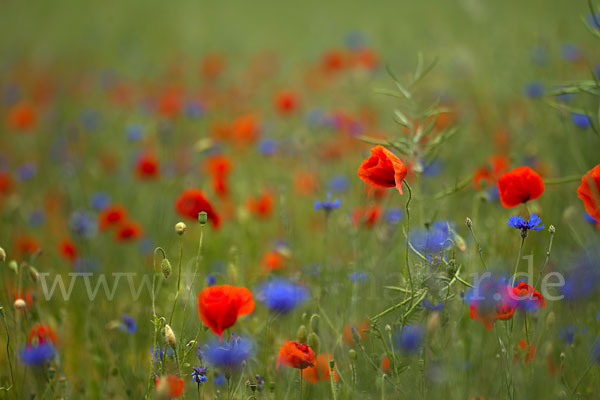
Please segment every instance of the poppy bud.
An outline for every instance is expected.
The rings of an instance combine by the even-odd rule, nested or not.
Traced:
[[[175,231],[179,236],[183,235],[187,228],[185,223],[183,222],[178,222],[175,226]]]
[[[308,333],[307,329],[305,325],[301,325],[298,330],[297,333],[297,341],[302,343],[306,343],[308,339]]]
[[[169,263],[168,259],[164,258],[161,263],[161,271],[166,279],[168,278],[172,270],[172,268],[170,262]]]
[[[25,308],[27,304],[26,303],[24,300],[19,298],[20,299],[16,299],[14,303],[14,308],[17,310],[21,310]]]
[[[357,354],[355,350],[354,349],[350,349],[348,353],[349,354],[349,358],[354,361],[357,359]]]
[[[203,211],[202,210],[199,214],[198,212],[198,220],[201,225],[205,225],[207,223],[208,217],[207,213]]]
[[[165,338],[167,343],[171,348],[175,349],[176,347],[176,338],[172,329],[167,323],[165,326]]]
[[[311,332],[309,336],[308,337],[308,344],[311,349],[316,353],[318,353],[320,348],[320,340],[318,336],[315,332]]]
[[[33,283],[37,283],[39,280],[39,274],[37,270],[33,266],[29,266],[28,270],[29,276]]]
[[[18,265],[16,261],[15,260],[11,260],[8,265],[9,269],[13,270],[16,273],[18,273]]]
[[[384,328],[386,331],[387,332],[391,332],[392,329],[390,325],[388,324],[386,324]]]
[[[6,258],[6,254],[5,250],[1,247],[0,248],[0,260],[1,262],[5,262]]]
[[[319,321],[320,318],[318,314],[313,314],[310,319],[310,324],[311,332],[313,332],[318,333],[318,329]]]
[[[555,233],[555,229],[554,225],[550,225],[549,228],[549,232],[550,234],[554,234]]]
[[[472,226],[472,220],[468,217],[467,216],[465,221],[468,228],[471,228]]]

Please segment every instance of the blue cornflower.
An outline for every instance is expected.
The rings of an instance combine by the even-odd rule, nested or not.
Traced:
[[[33,366],[38,366],[42,365],[51,360],[55,357],[56,353],[54,346],[50,343],[45,342],[39,344],[36,346],[28,345],[22,348],[20,352],[20,356],[22,361],[26,364]]]
[[[29,225],[33,227],[39,226],[44,224],[46,220],[46,215],[44,211],[40,209],[38,209],[31,212],[29,218]]]
[[[586,114],[578,113],[573,112],[571,116],[572,121],[575,126],[581,129],[586,129],[590,127],[592,125],[590,117]]]
[[[349,178],[343,175],[333,177],[329,182],[328,185],[329,190],[334,193],[342,193],[347,191],[349,184]]]
[[[101,115],[95,110],[91,109],[87,109],[82,113],[81,118],[81,123],[85,131],[90,132],[94,132],[98,130],[100,126],[101,120]]]
[[[561,294],[569,301],[575,301],[589,297],[595,294],[600,286],[600,254],[596,248],[590,247],[586,252],[582,254],[576,262],[575,267],[565,275],[565,283],[560,289]]]
[[[95,235],[97,230],[97,222],[95,217],[90,213],[86,211],[74,211],[71,215],[69,219],[69,225],[72,231],[77,235],[85,239],[89,239]]]
[[[600,222],[598,221],[596,221],[596,219],[586,212],[584,210],[584,218],[586,221],[587,222],[593,225],[598,225]]]
[[[123,313],[122,318],[122,324],[120,325],[120,329],[128,333],[132,334],[136,332],[137,330],[137,324],[135,320],[127,314]]]
[[[274,139],[264,138],[266,139],[263,139],[258,143],[257,148],[258,152],[263,155],[268,156],[276,154],[278,149],[278,141]]]
[[[204,355],[209,363],[217,367],[232,369],[236,369],[240,367],[242,363],[252,355],[253,351],[253,343],[249,338],[241,337],[236,337],[233,335],[228,341],[224,342],[213,341],[205,346]]]
[[[32,179],[36,176],[37,172],[37,168],[35,164],[36,163],[30,162],[28,163],[23,164],[17,168],[16,174],[16,178],[20,181],[24,181]]]
[[[589,13],[587,17],[587,21],[590,26],[590,27],[598,29],[600,29],[600,25],[598,25],[598,22],[600,22],[600,13],[595,13],[595,15],[591,13]]]
[[[207,287],[208,286],[212,286],[216,284],[216,277],[213,275],[210,274],[206,276]]]
[[[436,304],[435,305],[426,299],[423,299],[422,303],[417,307],[423,307],[432,310],[436,311],[442,309],[444,305],[443,302]]]
[[[561,54],[563,58],[567,61],[575,62],[581,59],[581,53],[579,49],[576,45],[571,43],[567,43],[562,46]]]
[[[215,385],[216,386],[220,386],[226,383],[226,378],[224,374],[222,373],[221,373],[214,376],[213,382]]]
[[[328,193],[327,196],[326,200],[322,201],[315,200],[314,205],[314,209],[317,210],[323,210],[327,213],[331,212],[332,210],[337,209],[341,206],[341,200],[337,199],[336,199],[332,201],[331,198],[331,193]]]
[[[539,98],[543,96],[545,91],[544,85],[540,82],[533,82],[526,84],[524,88],[524,94],[528,97],[534,99],[535,99]]]
[[[395,209],[390,209],[386,211],[385,217],[386,221],[390,224],[395,225],[399,223],[403,218],[404,214],[403,210],[398,208],[393,208]]]
[[[435,159],[429,163],[422,166],[423,167],[422,171],[423,175],[431,177],[439,175],[442,171],[444,166],[442,162],[439,159]]]
[[[422,326],[418,325],[406,325],[403,329],[399,330],[396,334],[394,340],[396,346],[401,349],[404,353],[412,354],[416,353],[419,349],[423,341],[424,334],[424,330]]]
[[[350,274],[349,275],[349,279],[354,283],[358,282],[362,282],[368,280],[369,276],[369,274],[365,272],[354,272]]]
[[[308,296],[308,289],[305,287],[283,279],[275,279],[265,283],[260,288],[257,298],[273,311],[283,314],[288,313],[298,306],[305,302]]]
[[[95,192],[90,198],[90,207],[96,211],[101,211],[107,207],[111,204],[111,200],[110,196],[106,193],[102,192]]]
[[[575,332],[575,328],[572,326],[568,326],[566,327],[561,329],[559,333],[559,337],[567,344],[569,345],[573,343],[574,341]]]
[[[543,220],[535,214],[532,214],[527,222],[523,217],[515,215],[510,217],[507,223],[510,226],[519,229],[523,232],[530,230],[538,231],[544,228],[544,225],[539,225]]]
[[[498,202],[499,200],[499,191],[497,185],[492,185],[485,190],[485,195],[488,201],[493,202]]]
[[[415,250],[424,255],[435,253],[440,253],[450,247],[452,244],[450,229],[448,221],[435,221],[432,226],[427,229],[415,229],[409,233],[409,239],[410,243]]]
[[[159,347],[154,351],[154,347],[150,347],[150,352],[151,356],[154,352],[155,361],[155,363],[159,361],[164,359],[165,353],[168,357],[172,357],[174,353],[173,349],[170,347],[165,346],[167,345],[163,345],[163,348]]]
[[[186,104],[185,107],[184,111],[185,115],[189,118],[199,118],[204,116],[206,111],[206,109],[204,105],[201,101],[191,101]]]
[[[142,138],[144,134],[143,128],[141,124],[134,123],[127,126],[125,132],[127,139],[131,142],[136,142],[142,139]]]
[[[192,382],[194,382],[198,384],[206,382],[208,380],[206,376],[208,370],[206,367],[200,366],[195,366],[197,367],[193,367],[193,370],[191,375],[192,377]]]

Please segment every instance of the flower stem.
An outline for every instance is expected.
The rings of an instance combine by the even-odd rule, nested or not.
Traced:
[[[578,175],[574,176],[568,176],[560,178],[547,179],[543,180],[546,185],[559,184],[566,183],[577,182],[581,181],[582,177],[581,175]]]
[[[183,240],[181,236],[180,237],[180,248],[178,266],[178,272],[177,289],[173,303],[171,314],[169,320],[169,325],[173,325],[172,324],[174,313],[179,295],[181,282],[181,272],[183,253]]]
[[[409,259],[410,243],[409,239],[410,219],[410,212],[409,207],[412,197],[412,191],[410,186],[405,180],[401,181],[404,183],[408,191],[408,199],[405,206],[407,219],[406,220],[406,233],[407,231],[406,242],[405,265],[407,274],[408,276],[411,293],[409,299],[409,308],[413,307],[412,306],[412,302],[414,294],[414,286],[412,278],[412,275],[409,263]],[[405,325],[406,319],[404,317],[402,324],[402,328]]]
[[[182,318],[182,326],[180,331],[180,335],[184,336],[185,323],[188,318],[185,318],[187,310],[188,305],[190,301],[191,295],[193,289],[193,285],[195,281],[199,267],[202,247],[203,243],[204,229],[205,224],[200,224],[200,231],[198,247],[193,276],[189,286],[187,299],[184,306],[184,313],[183,311],[184,318]]]

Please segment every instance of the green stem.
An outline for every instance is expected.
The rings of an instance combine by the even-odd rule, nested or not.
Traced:
[[[203,241],[204,232],[204,228],[205,224],[200,224],[200,233],[197,254],[195,264],[193,277],[189,287],[187,299],[184,306],[183,316],[187,315],[187,308],[190,301],[194,283],[196,278],[199,267],[202,247]],[[182,326],[180,331],[180,335],[184,336],[185,323],[187,319],[185,316],[182,320]]]
[[[5,313],[3,308],[1,306],[0,309],[0,314],[2,314],[2,317],[6,331],[7,335],[7,342],[6,349],[10,372],[11,380],[11,386],[5,390],[8,390],[13,387],[15,383],[14,379],[12,363],[11,355],[10,340],[10,333],[6,319]]]
[[[517,260],[516,260],[511,282],[513,287],[515,282],[517,271],[518,273],[518,268],[521,257],[523,246],[524,248],[524,243],[526,236],[525,234],[521,234],[521,239],[522,237],[521,243],[518,254]]]
[[[336,390],[335,386],[334,371],[334,365],[336,365],[332,362],[329,362],[328,369],[329,367],[330,377],[330,383],[332,394],[332,398],[333,400],[337,400]]]
[[[560,178],[545,179],[544,182],[547,185],[560,184],[564,183],[579,182],[581,181],[582,177],[581,175],[572,176],[568,176]]]
[[[412,191],[410,186],[404,179],[403,182],[407,188],[408,192],[409,192],[408,197],[409,196],[405,207],[407,219],[406,226],[407,237],[406,238],[406,244],[405,265],[408,277],[411,294],[409,298],[409,309],[412,305],[412,302],[414,294],[414,286],[412,278],[412,275],[409,263],[410,239],[409,241],[410,219],[410,212],[409,207],[412,197]],[[402,326],[404,327],[406,320],[407,319],[403,319]]]
[[[169,325],[172,325],[173,317],[180,291],[181,279],[181,272],[183,253],[183,240],[181,236],[180,237],[180,249],[178,267],[178,272],[177,289],[173,303],[171,314],[169,320]]]

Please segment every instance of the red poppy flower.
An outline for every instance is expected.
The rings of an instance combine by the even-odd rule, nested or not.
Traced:
[[[310,383],[314,384],[320,381],[329,381],[331,376],[330,371],[329,364],[329,360],[332,360],[332,354],[318,354],[316,357],[314,366],[310,366],[305,369],[303,373],[304,378]],[[334,376],[334,380],[337,381],[338,377],[335,367],[333,370]]]
[[[277,361],[277,369],[282,364],[292,368],[303,369],[315,366],[315,355],[312,349],[308,345],[294,341],[287,341],[282,346]]]
[[[135,222],[129,221],[125,221],[118,225],[118,226],[114,233],[114,237],[116,241],[120,242],[124,242],[136,240],[142,236],[143,232],[141,225]]]
[[[0,196],[4,196],[10,194],[14,189],[14,180],[10,174],[6,172],[2,171],[0,171]]]
[[[358,170],[358,175],[362,180],[371,185],[379,187],[395,187],[402,195],[402,182],[407,173],[407,169],[403,162],[391,152],[381,145],[377,145],[371,149],[371,156],[363,161]]]
[[[283,115],[288,115],[294,112],[298,107],[299,100],[297,95],[295,92],[288,90],[278,92],[275,96],[274,101],[275,107],[278,112]]]
[[[206,55],[202,61],[201,66],[201,71],[203,76],[208,79],[215,79],[221,74],[225,67],[225,61],[222,55],[217,53],[212,53]]]
[[[219,216],[214,209],[212,205],[204,195],[202,191],[198,189],[185,189],[176,201],[175,208],[179,215],[190,219],[197,220],[199,213],[203,211],[207,213],[208,219],[216,229],[220,224],[220,220]]]
[[[159,175],[159,160],[154,154],[150,153],[144,153],[137,159],[135,167],[136,175],[141,179],[156,179]]]
[[[331,50],[323,54],[321,62],[321,66],[324,72],[329,73],[333,73],[341,71],[346,65],[347,61],[347,56],[343,51],[339,50]]]
[[[236,287],[229,285],[221,285],[219,286],[211,286],[204,289],[198,295],[197,301],[199,316],[203,323],[210,328],[213,332],[221,337],[224,330],[234,325],[238,317],[253,312],[255,305],[252,294],[246,287]]]
[[[506,156],[500,155],[494,155],[496,156],[491,156],[486,164],[477,170],[473,177],[473,183],[475,188],[479,190],[492,184],[495,184],[501,174],[505,172],[509,165],[509,161]]]
[[[376,69],[379,63],[377,55],[373,50],[365,47],[357,50],[353,52],[352,57],[352,63],[357,67],[363,68],[367,70],[372,70]]]
[[[354,328],[362,341],[366,337],[366,333],[364,331],[368,329],[370,325],[368,321],[364,320],[359,324],[345,324],[343,331],[343,338],[346,343],[351,345],[356,343],[355,342],[352,332],[352,328]]]
[[[173,375],[168,376],[164,376],[160,378],[155,377],[155,386],[159,395],[159,398],[169,398],[167,399],[178,398],[183,393],[184,387],[184,379]]]
[[[500,201],[505,208],[511,208],[528,201],[536,199],[544,193],[545,187],[544,182],[540,175],[527,166],[521,166],[501,175],[497,183]]]
[[[35,323],[32,328],[30,333],[28,336],[28,343],[32,343],[35,339],[38,343],[42,343],[50,341],[55,345],[58,343],[58,338],[56,334],[50,325],[41,323]]]
[[[388,357],[386,356],[382,359],[381,364],[381,368],[384,372],[388,372],[390,367],[390,361]]]
[[[112,205],[102,210],[98,217],[98,224],[100,230],[104,230],[113,226],[117,225],[127,218],[128,212],[123,206],[119,205]]]
[[[18,236],[15,240],[15,244],[16,252],[19,256],[32,255],[37,253],[41,248],[38,241],[35,237],[27,235]]]
[[[279,270],[285,266],[285,258],[280,252],[275,250],[272,250],[265,253],[262,258],[261,263],[266,269],[271,270]]]
[[[246,208],[252,213],[256,216],[262,218],[267,218],[271,216],[273,210],[273,206],[274,202],[272,194],[268,191],[264,191],[258,198],[249,197],[246,202]]]
[[[536,290],[531,286],[525,282],[520,281],[517,286],[512,289],[514,294],[518,301],[520,301],[523,306],[523,301],[528,303],[524,305],[527,309],[533,308],[538,309],[546,306],[546,302],[541,293]]]
[[[29,103],[22,102],[13,106],[9,111],[6,122],[9,129],[21,131],[25,131],[30,130],[34,128],[36,124],[37,118],[35,110]]]
[[[582,181],[577,190],[578,196],[583,202],[586,212],[590,215],[600,224],[600,164],[589,171],[582,177]]]
[[[207,164],[208,171],[212,176],[212,182],[213,190],[219,197],[226,197],[229,193],[229,188],[227,180],[233,167],[231,160],[228,157],[221,155],[210,157]]]
[[[318,182],[314,174],[308,171],[303,170],[299,170],[295,172],[294,179],[294,187],[296,191],[300,194],[305,195],[313,194],[318,187]]]
[[[67,260],[72,263],[74,262],[77,257],[77,251],[75,243],[69,238],[65,238],[60,242],[58,250],[60,255]]]
[[[158,101],[158,111],[160,115],[172,118],[176,116],[180,113],[182,106],[182,102],[180,90],[176,88],[170,88],[162,93]]]
[[[245,145],[253,143],[257,139],[259,135],[259,123],[258,119],[255,115],[251,114],[246,114],[239,117],[234,121],[233,126],[233,130],[232,134],[236,144]]]
[[[366,227],[370,228],[374,226],[380,218],[382,212],[380,205],[373,205],[362,208],[358,207],[355,209],[352,215],[352,222],[354,226],[358,226],[362,224]]]
[[[522,351],[523,349],[525,353],[525,360],[524,358],[525,363],[528,363],[532,361],[535,354],[536,349],[534,344],[528,344],[528,343],[525,339],[521,339],[518,344]],[[514,359],[515,362],[518,362],[519,358],[519,354],[515,354]]]

